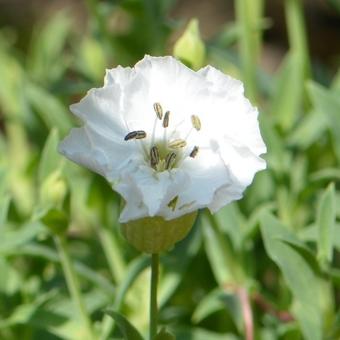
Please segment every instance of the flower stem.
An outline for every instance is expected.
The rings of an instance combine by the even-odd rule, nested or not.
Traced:
[[[151,278],[150,301],[150,340],[153,340],[157,334],[158,313],[157,302],[157,290],[159,271],[159,254],[152,254],[151,261]]]
[[[86,309],[84,302],[81,295],[79,282],[77,277],[68,252],[66,241],[64,237],[59,235],[55,237],[55,240],[60,258],[62,267],[65,277],[68,289],[71,295],[72,300],[78,310],[78,312],[86,329],[87,335],[87,339],[91,340],[96,339],[94,331],[93,332],[91,321]]]

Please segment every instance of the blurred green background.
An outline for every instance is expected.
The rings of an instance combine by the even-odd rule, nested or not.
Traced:
[[[119,65],[132,65],[146,54],[157,55],[174,54],[193,69],[210,64],[244,81],[247,95],[259,108],[262,135],[268,147],[268,169],[258,174],[242,200],[225,207],[216,216],[202,211],[190,235],[170,252],[162,255],[159,299],[161,324],[181,339],[200,340],[235,339],[340,340],[340,71],[340,2],[336,0],[229,0],[122,0],[118,1],[78,0],[0,0],[0,339],[139,339],[126,334],[133,325],[144,335],[148,332],[149,258],[131,248],[121,236],[117,222],[119,199],[102,178],[63,159],[56,151],[58,141],[77,123],[67,107],[81,98],[89,88],[102,86],[105,69]],[[115,322],[105,313],[106,308],[112,308],[126,317],[130,323],[115,317]]]

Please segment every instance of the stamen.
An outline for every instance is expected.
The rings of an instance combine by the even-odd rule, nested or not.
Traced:
[[[162,120],[163,115],[163,111],[162,107],[160,103],[154,103],[153,106],[158,119],[161,120]]]
[[[179,195],[175,196],[172,200],[171,199],[167,206],[173,211],[176,209],[177,202],[179,197],[177,196]]]
[[[157,147],[155,146],[153,146],[150,151],[150,163],[152,168],[156,169],[157,166],[159,162],[159,152]]]
[[[165,163],[165,169],[167,170],[173,167],[174,164],[176,159],[176,153],[172,152],[171,152],[166,156]]]
[[[191,121],[194,128],[198,131],[201,129],[201,122],[198,116],[196,115],[192,115],[191,117]]]
[[[138,130],[137,132],[137,136],[134,138],[138,139],[142,139],[146,138],[146,132],[142,130]]]
[[[195,158],[199,150],[198,146],[194,146],[194,147],[190,154],[189,155],[190,157]]]
[[[181,139],[176,139],[172,141],[167,145],[172,149],[175,149],[184,148],[186,145],[187,144],[185,140]]]
[[[163,127],[166,128],[168,127],[169,123],[169,121],[170,111],[166,111],[165,115],[164,116],[163,123]]]
[[[146,132],[142,130],[136,130],[138,131],[133,131],[128,133],[124,138],[125,142],[126,141],[133,139],[142,139],[146,137]]]

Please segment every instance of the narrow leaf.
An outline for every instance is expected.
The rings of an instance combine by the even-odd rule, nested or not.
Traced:
[[[319,289],[317,277],[302,255],[289,244],[281,240],[282,235],[287,233],[286,229],[278,220],[268,213],[264,213],[261,219],[261,230],[266,251],[271,259],[277,264],[281,271],[285,280],[293,295],[294,301],[292,309],[294,314],[300,325],[303,335],[306,340],[322,340],[322,332],[321,311],[318,299],[319,293]],[[290,237],[293,241],[295,235],[291,234]],[[299,244],[298,239],[294,243]]]
[[[136,328],[121,314],[113,310],[107,310],[106,313],[112,317],[114,319],[123,335],[126,340],[143,340],[143,338]]]
[[[335,214],[335,194],[334,185],[335,184],[331,183],[326,190],[322,196],[318,208],[317,216],[318,236],[318,259],[321,266],[331,262],[332,260],[334,241]]]

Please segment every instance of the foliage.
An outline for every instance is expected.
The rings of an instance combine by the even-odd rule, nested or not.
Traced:
[[[285,6],[290,47],[279,71],[270,76],[256,64],[260,56],[262,31],[266,28],[261,0],[239,0],[237,4],[237,20],[204,44],[199,36],[197,21],[192,21],[174,51],[194,66],[205,54],[205,62],[244,79],[247,93],[260,108],[261,131],[268,147],[268,169],[258,174],[242,200],[224,208],[214,216],[202,211],[190,235],[171,251],[163,255],[160,282],[160,322],[165,328],[158,334],[157,339],[193,339],[245,339],[244,295],[252,305],[255,339],[338,339],[340,335],[340,223],[340,169],[340,71],[327,88],[320,84],[330,80],[313,78],[305,36],[302,11],[299,0],[285,0]],[[170,35],[185,26],[168,20],[168,14],[175,1],[137,0],[103,1],[88,0],[89,25],[85,32],[78,33],[70,11],[62,10],[35,28],[28,50],[20,54],[11,30],[0,30],[0,273],[0,339],[82,339],[89,335],[73,293],[70,301],[70,281],[66,282],[63,273],[70,260],[82,291],[85,313],[90,314],[90,326],[98,339],[139,339],[146,333],[149,286],[149,259],[128,246],[122,237],[117,222],[120,204],[119,199],[101,178],[61,158],[56,150],[58,141],[76,123],[66,108],[88,89],[100,85],[106,66],[133,64],[145,54],[166,54]],[[190,39],[190,51],[183,50],[186,39]]]

